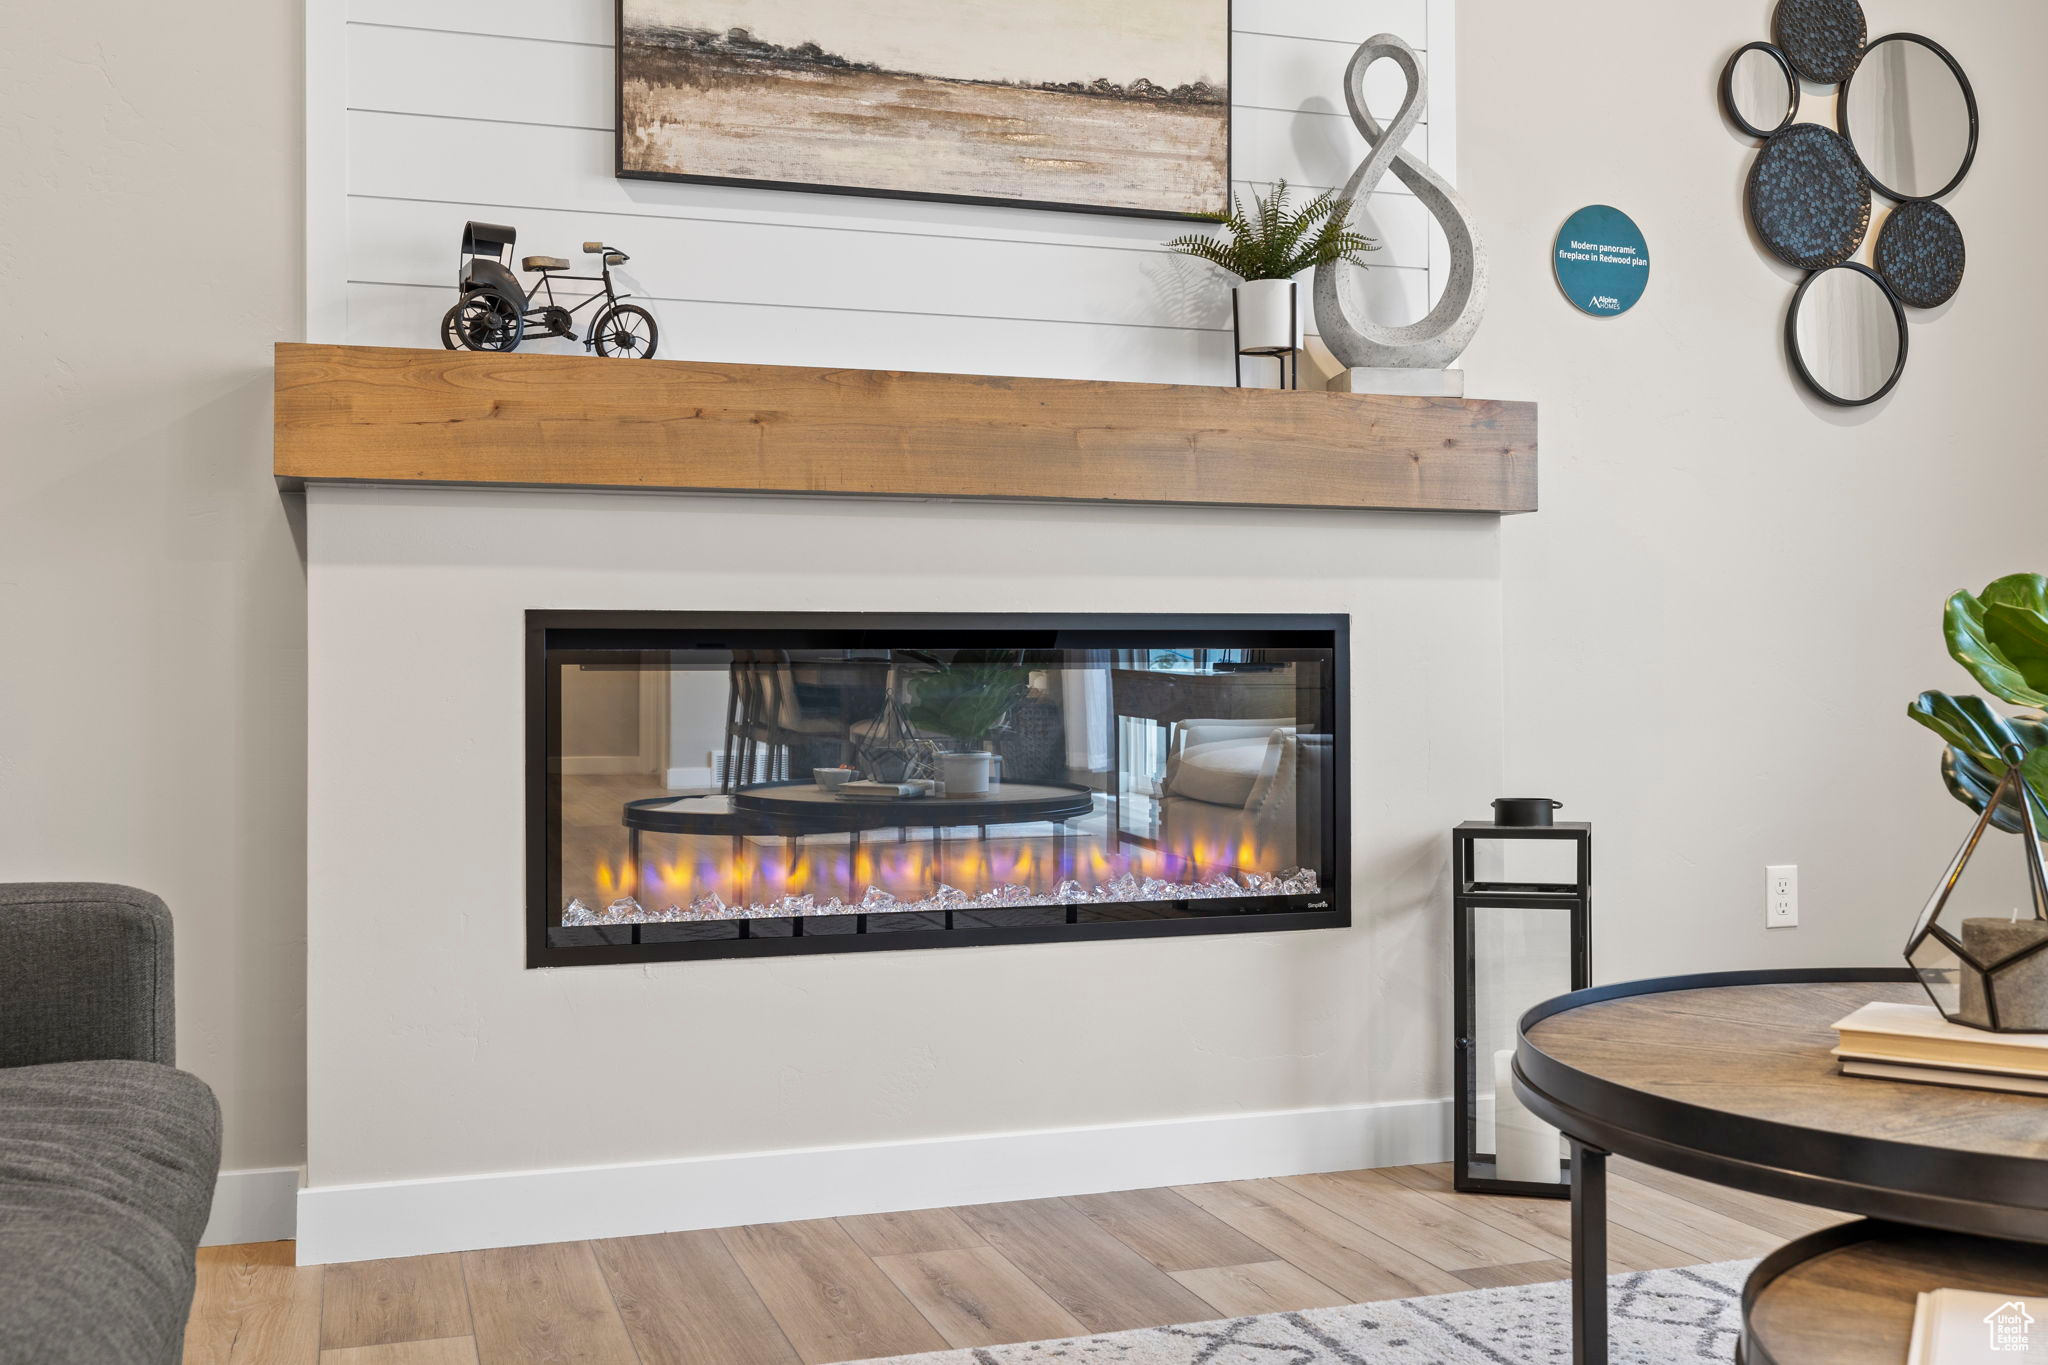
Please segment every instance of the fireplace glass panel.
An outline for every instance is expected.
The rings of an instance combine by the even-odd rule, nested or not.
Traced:
[[[1345,787],[1341,618],[1188,618],[698,617],[533,613],[533,965],[1334,926],[1346,923],[1338,815]]]

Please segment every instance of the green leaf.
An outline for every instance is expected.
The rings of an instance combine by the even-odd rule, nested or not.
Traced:
[[[1984,768],[1959,749],[1951,747],[1943,753],[1942,772],[1944,782],[1951,794],[1975,813],[1982,814],[2003,778],[2003,772],[1994,773]],[[2017,794],[2009,791],[1993,817],[1993,826],[2005,832],[2016,833],[2023,829]]]
[[[2038,831],[2048,835],[2048,743],[2043,743],[2032,750],[2021,765],[2022,775],[2032,790],[2036,801],[2035,812]]]
[[[1984,617],[1986,636],[1990,642],[2026,680],[2028,687],[2037,693],[2048,693],[2048,614],[2040,610],[2003,603],[1987,602]]]
[[[1006,663],[957,661],[938,672],[917,677],[912,683],[910,704],[905,708],[905,716],[914,726],[975,746],[1003,724],[1028,687],[1029,671]]]
[[[1979,597],[1960,591],[1948,600],[1943,627],[1950,652],[1993,695],[2016,705],[2048,708],[2048,580],[2037,574],[2019,574],[1996,580]]]
[[[1363,266],[1362,254],[1377,249],[1377,242],[1349,229],[1352,202],[1323,190],[1295,211],[1288,208],[1289,187],[1283,180],[1274,182],[1271,196],[1255,196],[1249,208],[1240,197],[1233,197],[1231,212],[1220,219],[1224,236],[1186,235],[1165,243],[1169,250],[1213,263],[1245,280],[1290,279],[1307,269],[1341,261]]]
[[[1973,733],[1969,749],[1982,749],[1987,739],[1998,742],[2009,731],[2013,744],[2025,752],[2022,773],[2028,773],[2039,797],[2048,798],[2048,784],[2043,783],[2041,765],[2048,762],[2048,720],[1997,716],[1978,698],[1955,699],[1931,692],[1914,704],[1914,718],[1942,733],[1933,720],[1939,716],[1942,727],[1962,727]],[[1981,814],[2005,776],[2008,765],[2003,761],[1986,762],[1962,747],[1951,745],[1942,760],[1942,775],[1949,792],[1970,809]],[[2009,793],[1994,818],[1996,828],[2015,833],[2021,828],[2017,793]],[[1983,716],[1986,712],[1996,718],[1986,736]],[[1943,703],[1955,705],[1956,713],[1949,713]]]
[[[1937,691],[1928,691],[1909,704],[1908,713],[1913,720],[1931,730],[1985,769],[2002,773],[2012,752],[2028,748],[2010,720],[1991,707],[1981,696],[1956,697]]]

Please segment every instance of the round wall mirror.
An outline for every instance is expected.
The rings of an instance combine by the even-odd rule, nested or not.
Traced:
[[[1975,157],[1978,139],[1978,111],[1974,90],[1949,52],[1929,39],[1913,34],[1892,34],[1874,41],[1840,94],[1840,128],[1856,150],[1876,189],[1893,200],[1906,201],[1942,198],[1960,184]]]
[[[1804,382],[1824,400],[1844,407],[1873,403],[1891,390],[1902,375],[1909,345],[1904,309],[1876,274],[1859,264],[1845,263],[1811,274],[1796,292],[1787,321],[1787,344],[1794,365]]]
[[[1799,106],[1800,91],[1791,62],[1781,49],[1770,43],[1754,42],[1735,52],[1724,70],[1721,90],[1724,108],[1731,120],[1747,135],[1761,139],[1770,138],[1791,123]]]

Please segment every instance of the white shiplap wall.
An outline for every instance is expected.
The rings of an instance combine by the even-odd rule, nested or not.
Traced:
[[[581,241],[600,237],[633,253],[626,283],[658,316],[664,358],[1228,384],[1231,379],[1227,278],[1161,248],[1187,224],[1079,214],[615,179],[613,173],[611,0],[309,0],[309,332],[314,340],[432,347],[452,290],[460,226],[471,217],[517,225],[520,251],[576,256]],[[1450,0],[1236,0],[1233,66],[1234,168],[1240,191],[1283,177],[1309,190],[1343,183],[1366,150],[1343,110],[1341,75],[1356,43],[1375,32],[1396,32],[1425,51],[1432,78],[1431,119],[1412,144],[1446,172],[1451,166]],[[1420,318],[1433,297],[1430,263],[1439,238],[1421,205],[1391,177],[1367,205],[1370,230],[1383,244],[1361,286],[1375,314],[1390,322]],[[1398,72],[1385,62],[1375,69],[1376,111],[1391,113],[1400,95]],[[564,342],[535,342],[534,349],[577,349]]]

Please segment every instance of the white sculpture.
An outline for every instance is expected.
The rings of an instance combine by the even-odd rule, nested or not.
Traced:
[[[1353,369],[1445,370],[1467,348],[1483,317],[1487,278],[1485,257],[1464,202],[1453,187],[1402,147],[1423,117],[1426,105],[1426,77],[1416,51],[1400,38],[1385,33],[1367,40],[1354,55],[1345,74],[1345,94],[1351,117],[1373,150],[1343,188],[1342,196],[1358,205],[1391,168],[1441,224],[1450,245],[1449,273],[1441,299],[1423,320],[1398,327],[1349,317],[1340,293],[1342,264],[1319,267],[1314,278],[1314,310],[1321,336],[1340,364]],[[1384,129],[1366,107],[1363,82],[1368,67],[1381,58],[1392,59],[1408,76],[1408,94],[1390,126]]]

